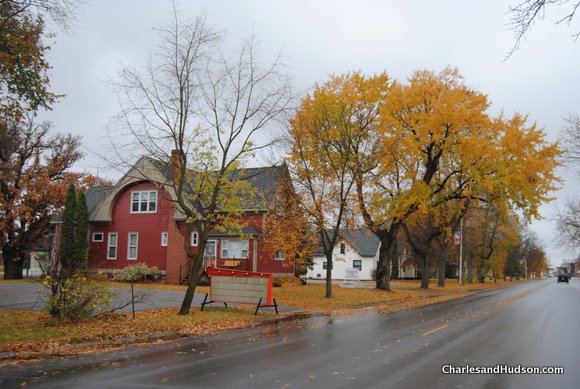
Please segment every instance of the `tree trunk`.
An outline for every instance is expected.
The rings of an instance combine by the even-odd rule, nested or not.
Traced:
[[[16,257],[16,250],[7,246],[2,249],[3,256],[4,272],[4,280],[23,279],[23,266],[24,262]]]
[[[391,291],[390,286],[391,253],[393,242],[388,233],[381,241],[381,245],[379,251],[379,259],[377,264],[376,275],[376,288],[387,291]]]
[[[201,237],[201,233],[198,232],[199,238],[198,252],[194,255],[188,255],[188,258],[192,260],[189,277],[188,287],[178,315],[188,315],[190,311],[197,285],[203,273],[203,258],[207,241],[207,237]],[[189,239],[185,238],[184,246],[189,244]],[[191,236],[191,230],[188,230],[188,237]]]
[[[390,286],[391,259],[394,255],[398,255],[396,241],[397,234],[400,227],[400,223],[394,223],[388,231],[382,233],[379,237],[381,243],[379,251],[379,257],[376,272],[376,288],[382,290],[391,291]]]
[[[429,257],[427,253],[426,252],[423,256],[422,261],[422,273],[421,288],[426,289],[428,289],[429,285],[430,277],[430,264]]]
[[[437,271],[438,281],[438,287],[445,287],[445,278],[446,262],[444,258],[442,258],[438,260],[438,267]]]
[[[327,262],[326,277],[326,290],[325,297],[328,298],[332,298],[332,269],[333,265],[332,258],[332,252],[327,254],[326,255]]]
[[[467,278],[466,282],[469,284],[471,284],[473,279],[473,260],[471,255],[468,255],[467,258]]]

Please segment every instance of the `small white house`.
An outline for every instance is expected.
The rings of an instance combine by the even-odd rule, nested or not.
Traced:
[[[378,260],[379,254],[380,241],[369,229],[363,228],[351,230],[340,230],[340,238],[335,247],[333,253],[333,260],[332,279],[339,280],[345,280],[347,277],[347,269],[355,268],[359,270],[359,280],[372,280],[374,271]],[[327,262],[326,258],[320,249],[313,253],[313,264],[312,269],[308,269],[307,277],[311,279],[326,279],[326,274]]]

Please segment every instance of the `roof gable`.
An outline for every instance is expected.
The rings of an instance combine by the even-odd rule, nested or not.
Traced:
[[[142,156],[113,187],[92,187],[87,192],[87,204],[89,208],[90,220],[96,222],[112,222],[112,211],[116,198],[125,188],[138,182],[149,181],[167,190],[173,200],[177,199],[171,178],[171,168],[169,163]],[[247,180],[255,191],[256,195],[251,198],[244,198],[243,208],[250,210],[267,210],[270,204],[277,196],[279,184],[290,175],[286,165],[268,167],[240,169],[233,174],[233,179]],[[175,220],[185,220],[185,215],[176,206]],[[193,191],[192,186],[188,185],[186,190]]]
[[[375,257],[380,246],[380,240],[369,228],[363,227],[365,228],[347,229],[340,229],[339,234],[339,242],[342,240],[350,246],[362,257]],[[323,251],[321,245],[314,250],[314,255],[323,255]]]

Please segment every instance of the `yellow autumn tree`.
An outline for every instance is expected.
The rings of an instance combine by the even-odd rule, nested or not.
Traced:
[[[358,155],[358,161],[376,161],[373,169],[360,169],[355,173],[358,203],[363,220],[381,240],[381,249],[377,271],[377,288],[388,290],[391,249],[398,231],[409,218],[433,213],[436,208],[451,201],[466,199],[494,203],[497,210],[519,209],[526,219],[539,216],[538,206],[548,200],[550,191],[555,189],[557,181],[554,171],[557,165],[558,147],[544,140],[544,132],[533,124],[528,126],[525,116],[517,114],[510,118],[490,116],[487,112],[490,105],[486,95],[467,87],[457,69],[448,68],[439,73],[424,71],[415,72],[406,83],[393,82],[381,106],[378,125],[365,133],[379,149],[375,154]]]
[[[390,81],[386,74],[366,77],[359,73],[351,73],[343,76],[333,76],[324,84],[315,86],[313,92],[304,97],[296,114],[290,121],[288,163],[296,191],[298,203],[316,232],[318,244],[324,253],[327,262],[326,285],[326,298],[332,297],[332,252],[339,238],[339,229],[344,226],[346,217],[353,210],[349,205],[355,177],[353,173],[356,169],[367,169],[359,164],[358,155],[374,155],[375,145],[369,137],[365,135],[377,122],[381,105],[390,86]]]

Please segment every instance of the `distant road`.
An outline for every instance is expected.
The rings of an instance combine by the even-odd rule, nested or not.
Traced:
[[[389,388],[580,388],[580,279],[573,279],[570,284],[557,284],[555,277],[547,280],[521,284],[505,289],[487,291],[464,299],[388,315],[325,316],[281,323],[257,329],[232,332],[205,338],[188,338],[168,343],[91,356],[2,367],[0,373],[0,387],[19,387],[24,381],[27,387],[138,388],[169,387],[224,388]],[[564,374],[555,375],[519,374],[442,374],[442,367],[448,371],[468,365],[474,370],[484,366],[564,367]]]

